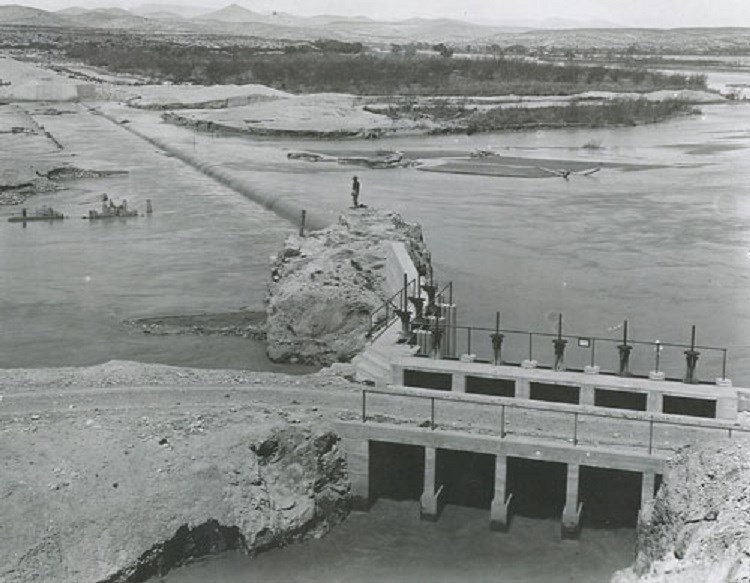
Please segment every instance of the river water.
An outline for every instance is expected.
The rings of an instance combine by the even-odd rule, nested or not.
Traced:
[[[661,165],[647,170],[605,168],[591,177],[532,179],[433,173],[415,169],[381,170],[358,169],[365,204],[394,209],[422,224],[441,280],[453,280],[462,324],[491,325],[498,310],[505,328],[552,332],[562,312],[567,334],[617,337],[617,326],[627,317],[634,338],[688,343],[691,323],[697,325],[699,344],[729,347],[729,376],[739,384],[750,382],[750,314],[748,303],[750,256],[750,107],[702,105],[703,114],[650,126],[593,130],[543,131],[467,136],[393,138],[374,142],[352,140],[343,145],[353,152],[389,148],[428,154],[488,149],[514,156]],[[270,366],[257,343],[231,338],[150,338],[122,326],[120,321],[138,317],[262,307],[270,258],[291,228],[287,223],[99,116],[84,114],[38,117],[86,166],[130,169],[130,175],[77,182],[71,191],[38,197],[34,204],[48,203],[75,217],[96,205],[102,190],[142,208],[149,197],[157,212],[149,219],[100,223],[77,220],[54,224],[5,225],[0,228],[0,318],[5,332],[0,339],[0,367],[97,363],[112,358],[227,367]],[[161,123],[156,113],[123,111],[135,128],[149,135],[157,135],[250,182],[257,188],[333,219],[348,202],[352,167],[286,160],[287,150],[331,148],[331,143],[211,137]],[[720,376],[721,355],[703,351],[698,371],[705,379]],[[651,368],[654,354],[636,348],[632,368],[644,372]],[[475,336],[471,351],[488,354],[490,344],[484,334]],[[519,355],[527,340],[508,337],[505,350]],[[674,350],[671,373],[680,376],[683,356]],[[600,353],[603,367],[614,366],[614,349]],[[550,358],[552,347],[545,341],[537,348],[539,359]],[[586,360],[588,352],[569,349],[571,362]],[[599,150],[581,148],[586,143],[599,144]]]
[[[112,359],[119,359],[211,368],[282,369],[266,359],[263,345],[239,338],[211,336],[210,340],[196,336],[151,337],[121,324],[124,320],[153,316],[234,311],[243,308],[262,311],[271,256],[292,226],[198,172],[165,155],[99,117],[81,114],[59,116],[57,127],[47,116],[39,116],[76,156],[66,160],[85,168],[130,170],[128,175],[75,181],[69,190],[37,196],[27,202],[30,209],[47,204],[73,218],[63,222],[18,224],[0,223],[0,318],[0,367],[35,367],[97,364]],[[153,217],[104,221],[81,221],[90,208],[99,208],[104,191],[118,202],[123,198],[143,213],[146,199],[152,198],[155,210]],[[306,367],[282,367],[287,371],[306,371]],[[10,149],[18,142],[6,142]],[[40,158],[50,154],[42,149]]]
[[[460,581],[518,583],[600,583],[609,579],[613,572],[632,563],[635,535],[632,529],[584,530],[579,541],[560,541],[559,521],[515,517],[508,533],[493,533],[488,530],[488,511],[447,505],[437,523],[420,522],[418,503],[379,500],[369,513],[355,513],[325,538],[271,551],[252,558],[236,553],[208,559],[174,571],[160,581],[164,583],[200,583],[210,581],[218,583],[347,583],[416,582],[453,583]]]
[[[618,337],[621,321],[629,319],[631,339],[689,343],[691,325],[697,325],[697,343],[729,348],[729,376],[738,384],[750,383],[750,271],[750,167],[747,163],[750,144],[750,107],[742,104],[701,106],[702,114],[650,126],[593,130],[540,131],[493,135],[395,138],[370,142],[353,140],[335,147],[355,152],[371,152],[376,148],[391,148],[428,156],[489,149],[511,156],[631,164],[623,169],[605,168],[591,177],[532,179],[422,172],[416,169],[374,170],[285,159],[287,150],[330,150],[331,143],[211,137],[160,124],[154,114],[125,112],[140,132],[158,136],[228,170],[256,188],[333,219],[349,201],[349,185],[354,171],[360,176],[363,203],[396,210],[421,224],[442,282],[453,280],[462,324],[491,326],[499,310],[504,328],[553,332],[560,312],[564,315],[565,332],[580,336]],[[710,379],[721,376],[721,353],[703,350],[698,375]],[[635,348],[632,358],[633,369],[644,373],[653,368],[653,349]],[[681,348],[662,355],[671,377],[685,372]],[[508,337],[505,349],[520,357],[528,342],[522,337]],[[490,345],[486,334],[475,336],[472,351],[489,355]],[[608,352],[598,352],[603,368],[614,368],[617,356],[611,344]],[[570,347],[568,359],[584,365],[589,352]],[[551,360],[552,343],[542,342],[534,356]],[[599,144],[599,149],[581,148],[586,143]]]

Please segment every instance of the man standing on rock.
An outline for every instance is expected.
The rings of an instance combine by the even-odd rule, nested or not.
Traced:
[[[353,208],[359,208],[358,200],[360,192],[360,184],[357,176],[353,176],[352,190],[351,194],[353,201]]]

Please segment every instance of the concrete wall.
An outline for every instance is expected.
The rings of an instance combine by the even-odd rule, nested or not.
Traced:
[[[687,398],[716,401],[716,419],[736,420],[740,405],[750,411],[750,390],[710,385],[697,385],[637,378],[537,369],[530,369],[508,366],[499,366],[483,363],[471,363],[449,360],[438,360],[414,357],[400,359],[392,364],[393,384],[404,385],[404,370],[452,374],[452,391],[459,393],[465,392],[466,376],[507,380],[515,383],[515,398],[530,399],[530,388],[533,383],[551,384],[579,389],[579,405],[594,405],[596,388],[608,390],[643,394],[647,396],[646,411],[654,413],[663,413],[664,395]]]
[[[649,455],[644,451],[631,451],[602,447],[596,448],[575,446],[565,442],[540,443],[540,439],[507,436],[503,437],[452,431],[437,431],[413,426],[342,421],[336,423],[335,429],[341,437],[348,457],[351,449],[352,459],[358,464],[364,449],[362,444],[371,440],[422,446],[428,448],[446,449],[515,457],[605,468],[644,472],[663,473],[669,456],[665,453]]]
[[[404,274],[407,274],[407,281],[412,281],[418,277],[418,272],[407,250],[406,246],[403,242],[393,241],[388,244],[387,248],[385,274],[386,276],[386,288],[389,294],[391,295],[402,289],[404,281]]]

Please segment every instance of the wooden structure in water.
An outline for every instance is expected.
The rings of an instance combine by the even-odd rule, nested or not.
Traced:
[[[27,209],[23,207],[21,216],[15,216],[8,218],[8,222],[15,223],[21,223],[43,221],[51,221],[62,220],[66,218],[63,214],[49,207],[44,207],[38,210],[33,214],[29,216]]]

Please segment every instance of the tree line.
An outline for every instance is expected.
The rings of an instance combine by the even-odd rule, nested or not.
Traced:
[[[451,58],[447,48],[438,56],[365,53],[359,43],[341,43],[337,41],[318,41],[303,49],[271,51],[248,47],[230,47],[216,48],[160,43],[130,46],[126,43],[80,42],[67,47],[66,55],[96,66],[103,66],[117,72],[135,73],[177,83],[228,84],[258,83],[293,92],[342,92],[366,95],[400,94],[409,95],[496,95],[517,94],[534,95],[571,94],[591,90],[630,91],[644,92],[661,89],[706,89],[706,78],[701,75],[664,74],[643,69],[631,69],[569,64],[563,66],[501,57],[487,59]]]

